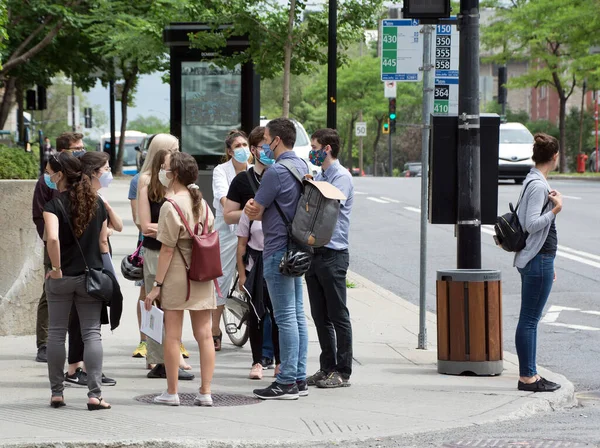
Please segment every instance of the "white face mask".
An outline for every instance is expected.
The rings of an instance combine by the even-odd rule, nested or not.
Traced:
[[[167,177],[167,172],[170,172],[170,169],[169,171],[162,169],[161,169],[158,176],[159,180],[161,183],[165,188],[169,188],[170,185],[172,180]]]
[[[112,182],[113,178],[112,172],[108,171],[103,173],[102,174],[98,179],[100,184],[102,188],[107,188],[110,184]]]

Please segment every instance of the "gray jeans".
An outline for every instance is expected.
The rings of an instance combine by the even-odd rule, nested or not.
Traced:
[[[93,398],[101,397],[101,381],[103,357],[103,352],[101,338],[101,318],[102,302],[88,295],[85,286],[85,275],[71,277],[64,277],[60,279],[54,279],[50,278],[46,280],[45,287],[48,304],[49,320],[49,329],[47,349],[48,363],[48,372],[53,396],[62,396],[64,388],[64,368],[66,355],[65,342],[70,314],[72,305],[75,304],[79,317],[84,348],[84,362],[86,367],[88,380],[88,397]]]

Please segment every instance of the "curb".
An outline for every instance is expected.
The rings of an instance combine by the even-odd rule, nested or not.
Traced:
[[[577,176],[556,176],[550,175],[549,177],[548,175],[548,180],[566,180],[583,181],[600,182],[600,177],[590,176],[591,177]]]

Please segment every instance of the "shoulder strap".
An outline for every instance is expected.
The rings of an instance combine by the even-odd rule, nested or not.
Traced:
[[[207,232],[209,216],[209,210],[207,202],[203,199],[202,198],[202,203],[206,210],[205,217],[205,221],[204,221],[202,230],[201,235],[205,235]]]
[[[255,185],[254,180],[247,169],[245,172],[249,182],[254,194],[256,195],[257,191],[257,189]]]
[[[187,230],[192,238],[194,237],[194,233],[190,227],[182,211],[176,202],[171,199],[167,198],[165,200],[172,204],[178,213],[181,219]]]
[[[295,166],[288,160],[283,160],[279,162],[277,162],[284,166],[288,171],[292,172],[291,173],[302,186],[303,184],[303,177]]]
[[[538,179],[534,179],[527,183],[526,183],[524,187],[520,197],[514,210],[515,214],[516,213],[521,202],[527,189],[530,184],[536,181],[541,181]],[[548,199],[542,208],[541,213],[543,213],[543,212],[549,204],[550,200]]]
[[[65,208],[60,198],[56,198],[57,202],[66,219],[73,236],[74,239],[78,247],[85,265],[86,267],[86,272],[89,271],[89,267],[88,267],[86,259],[79,242],[77,238],[71,223],[70,217],[67,213]]]

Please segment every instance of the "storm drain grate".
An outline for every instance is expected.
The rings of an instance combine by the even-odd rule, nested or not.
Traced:
[[[507,440],[489,439],[485,440],[482,439],[478,440],[463,440],[452,442],[448,442],[442,446],[446,448],[462,448],[466,447],[471,448],[577,448],[592,447],[592,445],[585,443],[569,441],[547,440]]]
[[[246,405],[257,404],[261,402],[261,400],[256,398],[237,394],[220,393],[218,394],[212,394],[214,408],[215,407],[243,406]],[[180,393],[179,396],[181,406],[194,406],[195,393]],[[149,404],[154,404],[153,402],[154,398],[161,394],[149,394],[135,397],[134,399],[139,402]]]

